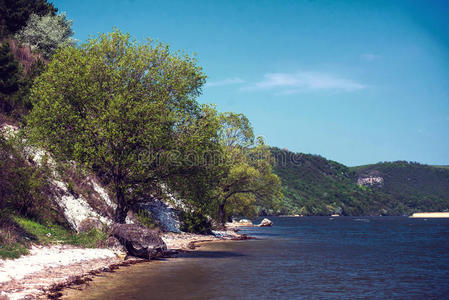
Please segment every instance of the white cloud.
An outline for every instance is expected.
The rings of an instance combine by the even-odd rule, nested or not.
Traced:
[[[370,53],[364,53],[366,54],[362,54],[361,57],[363,59],[370,62],[373,61],[377,60],[381,58],[381,56],[376,54]]]
[[[263,80],[254,84],[248,86],[243,89],[248,90],[277,90],[277,93],[287,95],[307,91],[321,91],[321,90],[350,92],[360,90],[366,88],[366,86],[353,80],[348,79],[325,73],[315,72],[302,72],[290,73],[266,73]]]
[[[232,78],[228,78],[221,80],[213,82],[210,82],[206,83],[206,86],[210,87],[217,86],[221,86],[237,84],[245,83],[246,81],[238,77],[234,77]]]

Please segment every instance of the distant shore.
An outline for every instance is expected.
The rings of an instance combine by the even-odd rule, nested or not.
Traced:
[[[88,249],[64,245],[53,245],[51,246],[33,246],[29,254],[13,260],[0,260],[0,299],[29,299],[38,298],[45,295],[56,299],[62,296],[61,292],[64,288],[90,281],[92,277],[104,272],[113,272],[116,268],[149,261],[132,257],[123,261],[113,250],[101,248],[95,249]],[[240,235],[233,231],[214,232],[216,235],[204,235],[184,233],[180,234],[168,233],[161,235],[169,250],[176,251],[191,251],[201,243],[231,240],[245,239],[246,235]]]

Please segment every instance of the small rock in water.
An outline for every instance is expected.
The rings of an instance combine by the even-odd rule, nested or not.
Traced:
[[[273,222],[270,220],[266,218],[264,218],[258,226],[261,227],[266,227],[273,226]]]
[[[251,220],[245,219],[240,219],[242,220],[238,221],[238,224],[241,226],[253,226],[253,224]]]

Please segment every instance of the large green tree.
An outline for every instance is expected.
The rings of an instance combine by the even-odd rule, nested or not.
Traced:
[[[117,204],[116,222],[124,222],[129,207],[146,196],[157,193],[165,181],[176,174],[188,174],[192,167],[186,160],[178,160],[176,156],[184,157],[186,152],[198,145],[198,141],[210,142],[211,138],[196,135],[194,130],[202,121],[205,112],[195,99],[200,93],[206,77],[194,59],[182,53],[170,51],[168,46],[150,41],[139,43],[117,30],[90,40],[78,48],[68,47],[58,49],[44,72],[36,79],[31,92],[31,99],[34,107],[28,118],[29,136],[61,159],[78,161],[98,174],[114,193]]]
[[[201,117],[196,122],[185,127],[186,137],[184,140],[188,142],[183,145],[183,154],[179,153],[175,156],[171,158],[178,163],[182,162],[189,167],[186,172],[180,172],[169,178],[167,182],[179,198],[183,199],[185,203],[189,205],[201,213],[208,214],[213,210],[212,206],[215,195],[214,190],[216,187],[218,179],[222,173],[221,169],[223,160],[223,149],[218,140],[218,133],[221,125],[219,120],[217,111],[212,107],[203,104]]]
[[[238,215],[253,216],[258,213],[257,209],[276,210],[282,197],[280,180],[272,171],[273,160],[269,149],[262,141],[255,138],[252,128],[248,120],[244,115],[231,113],[218,114],[214,109],[208,108],[207,113],[203,115],[202,126],[196,127],[196,131],[202,136],[210,138],[205,144],[206,138],[196,144],[208,145],[202,148],[196,146],[203,151],[193,150],[191,158],[195,166],[187,176],[172,177],[170,183],[180,198],[191,204],[196,213],[209,215],[217,219],[219,223],[223,225],[229,217]]]
[[[226,113],[219,116],[221,126],[219,132],[219,140],[224,152],[224,161],[221,165],[222,173],[217,184],[216,195],[219,221],[224,224],[229,216],[238,215],[254,215],[257,206],[267,209],[276,209],[278,202],[282,198],[281,187],[281,181],[272,171],[272,165],[273,161],[270,150],[264,143],[262,139],[256,139],[248,119],[243,114]]]

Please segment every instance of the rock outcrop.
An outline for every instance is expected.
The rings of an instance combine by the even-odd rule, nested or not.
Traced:
[[[225,225],[230,228],[237,227],[250,226],[254,226],[254,225],[251,220],[246,219],[242,219],[238,221],[236,220],[234,220],[231,222],[226,223]]]
[[[181,233],[180,226],[180,222],[176,211],[174,207],[169,204],[171,203],[166,203],[157,199],[152,199],[147,202],[140,204],[140,208],[151,212],[151,216],[156,220],[159,226],[163,231],[170,232]]]
[[[129,255],[146,259],[150,259],[162,256],[167,251],[167,246],[155,230],[151,230],[145,227],[134,224],[113,224],[111,235],[117,239],[126,249]]]
[[[112,250],[113,250],[117,257],[121,259],[121,260],[125,260],[127,257],[127,253],[126,249],[115,236],[110,236],[105,242],[106,247],[107,247]]]
[[[384,182],[384,178],[383,178],[381,173],[377,171],[372,171],[362,174],[360,174],[356,183],[362,186],[372,187],[373,186],[383,186]]]
[[[264,218],[259,225],[256,226],[261,227],[268,227],[273,226],[273,222],[270,220],[266,218]]]
[[[96,218],[86,218],[79,224],[78,229],[79,232],[88,232],[91,230],[102,230],[104,225],[101,221]]]

